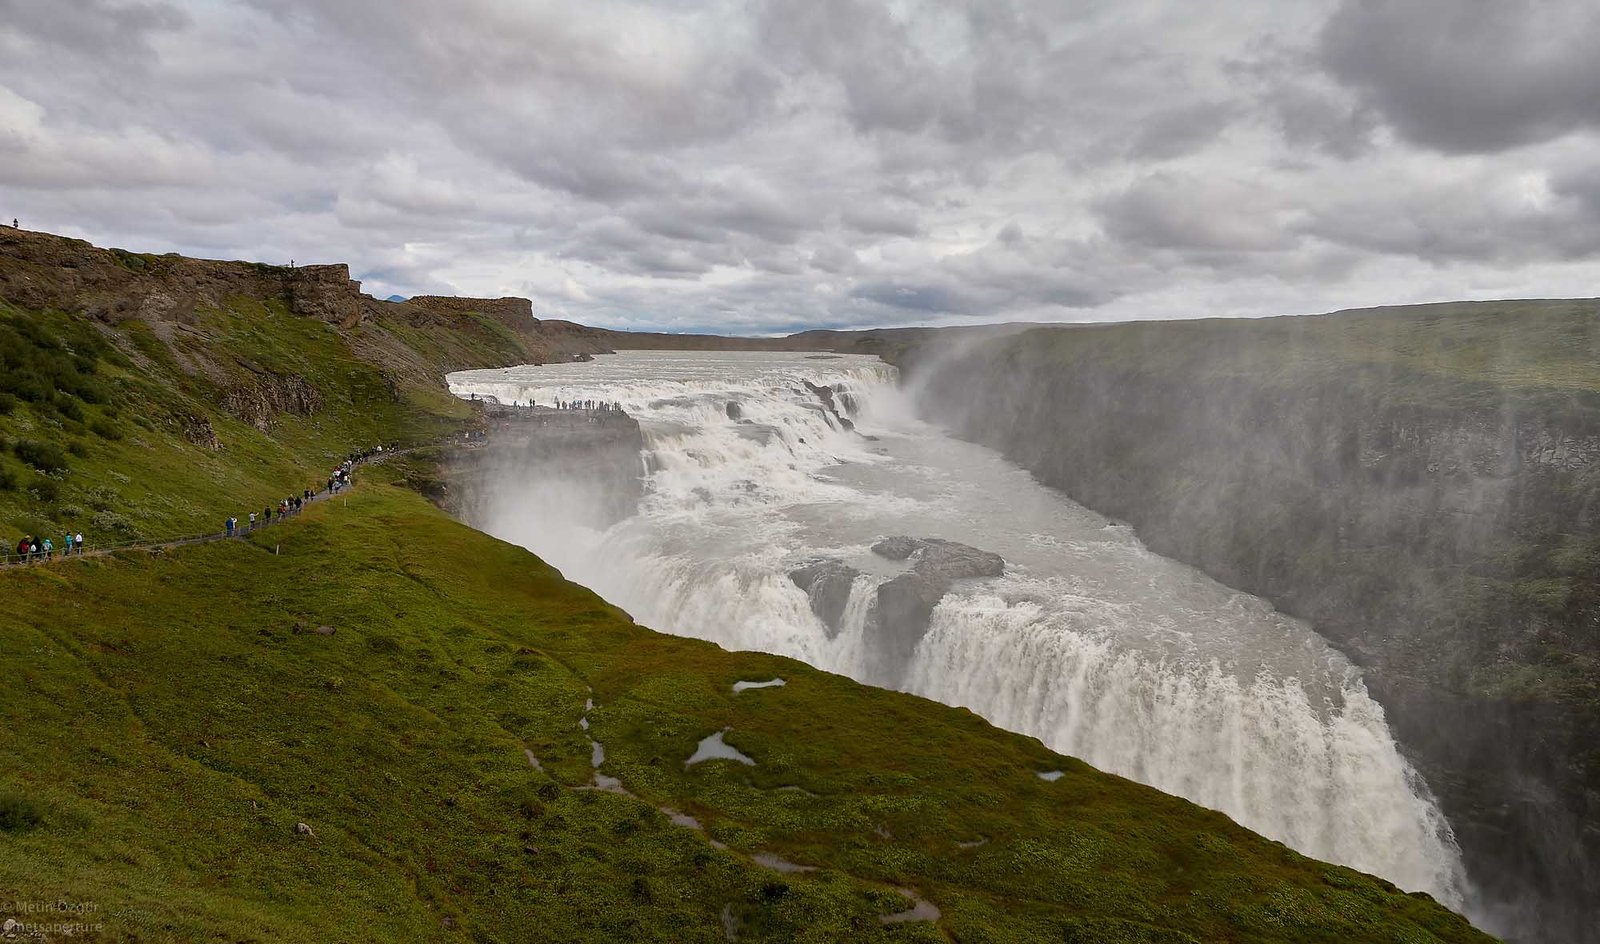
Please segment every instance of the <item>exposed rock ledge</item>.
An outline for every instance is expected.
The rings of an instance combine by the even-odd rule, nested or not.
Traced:
[[[910,570],[879,584],[867,630],[874,644],[867,671],[870,682],[891,686],[899,682],[919,640],[927,633],[933,610],[958,580],[999,577],[1004,573],[1005,563],[1001,556],[949,540],[895,536],[879,541],[872,550],[886,559],[911,562]],[[812,610],[824,624],[831,639],[842,630],[842,619],[854,585],[861,571],[835,558],[810,561],[789,573],[790,580],[807,593]]]
[[[877,590],[874,625],[881,655],[880,676],[887,685],[900,678],[918,643],[927,632],[932,612],[957,580],[998,577],[1004,573],[1004,560],[998,555],[951,541],[896,536],[884,539],[872,547],[875,553],[892,560],[911,560],[911,570],[885,582]]]
[[[809,563],[790,572],[789,578],[801,589],[807,593],[812,611],[823,623],[830,639],[836,637],[842,627],[841,623],[855,580],[862,575],[860,571],[836,559],[824,559]]]

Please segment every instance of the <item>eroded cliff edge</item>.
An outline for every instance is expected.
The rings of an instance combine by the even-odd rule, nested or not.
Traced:
[[[1006,337],[929,340],[893,354],[926,412],[964,437],[994,447],[1088,507],[1130,521],[1153,551],[1195,564],[1225,583],[1270,599],[1285,611],[1308,620],[1363,665],[1401,740],[1451,818],[1476,883],[1533,940],[1582,940],[1600,906],[1600,319],[1594,301],[1465,304],[1344,313],[1312,318],[1042,328]]]

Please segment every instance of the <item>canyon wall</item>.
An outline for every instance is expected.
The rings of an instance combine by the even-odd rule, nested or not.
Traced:
[[[1600,905],[1600,372],[1600,319],[1595,302],[1480,303],[1347,313],[1311,318],[1041,328],[1005,337],[928,340],[894,353],[925,414],[968,439],[994,447],[1086,506],[1132,523],[1151,550],[1194,564],[1226,584],[1266,597],[1290,614],[1307,619],[1360,663],[1409,753],[1442,802],[1487,905],[1526,940],[1586,940]]]
[[[638,421],[624,413],[505,407],[494,403],[480,403],[478,414],[479,437],[471,448],[454,451],[443,460],[443,488],[433,497],[456,518],[493,532],[498,516],[517,513],[507,508],[523,501],[559,507],[584,526],[602,529],[636,512],[644,491],[643,436]]]

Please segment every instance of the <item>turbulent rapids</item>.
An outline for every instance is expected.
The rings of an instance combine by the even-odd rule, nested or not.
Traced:
[[[640,422],[646,441],[646,492],[637,514],[612,524],[598,520],[588,483],[501,475],[478,504],[481,529],[527,547],[656,629],[798,658],[822,668],[961,706],[1103,768],[1225,812],[1248,827],[1310,855],[1354,866],[1460,908],[1467,888],[1449,827],[1406,762],[1354,667],[1306,625],[1144,548],[1129,530],[1065,499],[989,450],[959,441],[918,420],[889,367],[873,358],[805,355],[651,352],[605,356],[592,362],[454,374],[452,391],[505,402],[614,401]],[[872,547],[886,537],[944,540],[1004,559],[1000,576],[959,576],[930,591],[921,575],[932,549],[901,559]],[[887,581],[932,607],[911,630],[891,624]]]

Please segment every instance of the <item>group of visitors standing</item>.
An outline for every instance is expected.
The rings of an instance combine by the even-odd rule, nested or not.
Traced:
[[[576,410],[602,412],[621,412],[621,403],[588,399],[574,401],[568,401],[556,400],[555,408],[559,410]]]
[[[20,540],[15,550],[16,554],[25,561],[50,560],[58,553],[63,557],[76,553],[82,554],[84,539],[80,532],[64,534],[59,545],[50,537],[39,538],[29,535]]]
[[[248,527],[243,531],[249,531],[270,523],[274,517],[281,519],[302,509],[304,504],[312,500],[315,493],[309,488],[303,491],[301,495],[283,499],[275,506],[266,506],[260,513],[252,512],[248,514]],[[231,516],[225,520],[225,533],[230,537],[241,533],[239,518]]]
[[[318,492],[308,487],[299,495],[287,497],[274,505],[265,506],[259,513],[251,511],[243,528],[239,518],[230,516],[225,521],[225,534],[230,537],[270,525],[275,517],[280,520],[300,511],[306,504],[314,500]],[[330,495],[336,494],[352,484],[352,472],[357,461],[385,451],[385,447],[380,446],[369,450],[364,450],[347,459],[334,469],[327,480],[325,490]]]

